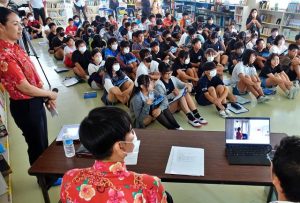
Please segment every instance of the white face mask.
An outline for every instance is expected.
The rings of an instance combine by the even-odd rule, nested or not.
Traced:
[[[211,78],[215,77],[217,74],[217,70],[215,69],[213,70],[211,70],[209,74]]]
[[[120,65],[118,64],[114,64],[113,66],[113,70],[116,72],[120,70]]]
[[[190,62],[190,58],[186,58],[188,59],[185,59],[185,64],[189,64]]]
[[[207,61],[210,62],[212,62],[214,60],[214,56],[209,56],[208,58],[207,56]]]
[[[136,142],[138,142],[136,134],[134,134],[134,138],[132,142],[133,146],[134,146],[132,151],[130,152],[126,152],[127,154],[127,156],[136,152],[137,152],[138,143]]]
[[[127,54],[131,51],[130,50],[129,47],[125,47],[127,48],[124,48],[124,53]]]
[[[74,21],[75,23],[79,23],[79,19],[75,19]]]
[[[117,50],[118,46],[118,44],[114,44],[110,47],[112,47],[112,50],[115,50],[113,51]]]
[[[78,51],[79,50],[82,54],[83,53],[87,50],[87,47],[85,46],[83,47],[79,47]]]
[[[33,21],[34,19],[33,15],[32,17],[31,15],[28,19],[28,20]]]
[[[95,60],[96,64],[100,64],[102,61],[102,57],[96,57]]]

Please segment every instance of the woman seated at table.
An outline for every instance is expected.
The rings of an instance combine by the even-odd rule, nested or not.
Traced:
[[[73,169],[69,171],[64,175],[61,188],[60,197],[62,203],[71,202],[157,202],[161,203],[172,202],[171,198],[167,194],[159,178],[145,174],[140,174],[133,172],[127,170],[124,161],[126,156],[133,152],[136,146],[137,137],[132,127],[129,115],[122,109],[115,107],[101,107],[93,109],[81,123],[79,130],[79,134],[80,140],[84,147],[92,153],[96,160],[93,166],[89,168],[79,169]]]

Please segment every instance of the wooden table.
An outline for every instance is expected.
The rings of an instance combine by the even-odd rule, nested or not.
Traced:
[[[225,133],[217,131],[184,131],[162,130],[146,130],[136,129],[136,133],[141,142],[138,160],[138,164],[134,166],[128,166],[127,169],[140,173],[146,173],[150,175],[155,175],[159,177],[165,182],[200,183],[225,184],[244,185],[272,186],[270,175],[270,170],[268,166],[249,166],[229,165],[225,155]],[[83,168],[92,166],[95,160],[88,158],[80,158],[76,157],[70,158],[66,158],[64,154],[63,146],[54,141],[44,153],[37,160],[28,171],[30,175],[37,176],[40,180],[40,185],[43,193],[44,199],[46,203],[50,202],[45,177],[50,175],[61,176],[67,171],[74,168]],[[204,149],[205,175],[200,177],[192,176],[174,175],[164,174],[169,155],[172,146],[195,147]],[[288,135],[281,133],[271,133],[271,143],[273,147],[279,143],[281,139]],[[270,191],[273,193],[273,186]],[[79,143],[74,146],[78,147]],[[270,200],[270,193],[268,198]]]

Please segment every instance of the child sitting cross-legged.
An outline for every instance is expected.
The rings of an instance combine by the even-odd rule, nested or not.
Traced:
[[[237,64],[233,69],[231,81],[233,89],[233,94],[237,95],[241,95],[246,94],[250,92],[256,97],[258,102],[261,103],[268,101],[270,98],[264,95],[263,91],[261,87],[261,82],[258,76],[255,68],[253,65],[255,61],[256,57],[256,54],[254,50],[247,49],[244,53],[242,59],[242,61]]]
[[[262,82],[261,81],[261,86],[264,88],[270,88],[274,87],[278,85],[284,92],[286,96],[290,99],[294,99],[296,95],[298,92],[298,88],[296,88],[290,80],[288,76],[281,68],[280,64],[280,60],[278,54],[271,54],[261,71],[260,75],[259,75]]]
[[[202,76],[198,82],[198,87],[196,93],[195,98],[198,104],[204,106],[212,104],[214,104],[218,111],[220,116],[223,118],[225,118],[232,115],[231,114],[230,112],[227,108],[227,104],[226,97],[228,96],[228,92],[229,92],[227,88],[224,84],[223,82],[217,74],[216,66],[214,62],[207,62],[203,64],[202,68],[204,72],[203,76]]]
[[[188,119],[188,123],[195,127],[200,127],[204,124],[207,124],[207,121],[200,115],[192,98],[190,94],[193,85],[189,83],[185,83],[181,81],[176,77],[172,76],[172,70],[169,64],[162,62],[159,65],[159,70],[161,74],[161,79],[156,82],[155,89],[161,94],[166,96],[168,100],[170,107],[171,111],[174,112],[179,110],[183,110],[186,115]]]
[[[101,89],[103,88],[103,84],[104,70],[105,69],[104,67],[105,61],[103,61],[103,58],[101,54],[100,49],[96,48],[92,50],[91,55],[91,59],[92,59],[88,66],[88,75],[89,73],[88,83],[92,89]]]

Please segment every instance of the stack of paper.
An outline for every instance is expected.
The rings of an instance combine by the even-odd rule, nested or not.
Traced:
[[[235,95],[238,103],[243,105],[251,102],[252,101],[248,99],[238,95]]]
[[[192,176],[204,176],[204,149],[198,148],[180,147],[176,146],[172,146],[167,165],[165,172],[167,174],[187,175]]]
[[[64,85],[67,87],[74,85],[80,82],[78,80],[76,77],[72,77],[70,78],[65,78],[63,82],[63,86]]]
[[[79,128],[79,124],[72,124],[70,125],[64,125],[60,131],[58,136],[57,137],[56,141],[61,141],[63,140],[63,136],[67,133],[69,138],[73,140],[79,140],[79,136],[78,132]]]
[[[54,69],[57,73],[66,72],[67,72],[71,69],[64,67],[57,67]]]
[[[235,104],[237,105],[241,108],[239,109],[237,109],[232,106],[231,103],[228,103],[228,110],[229,110],[234,113],[237,114],[245,113],[249,111],[249,110],[242,105],[238,103]]]
[[[140,144],[140,140],[138,140],[134,143],[135,145],[135,147],[133,152],[129,154],[125,157],[125,164],[128,165],[136,165],[137,163],[139,150]]]

